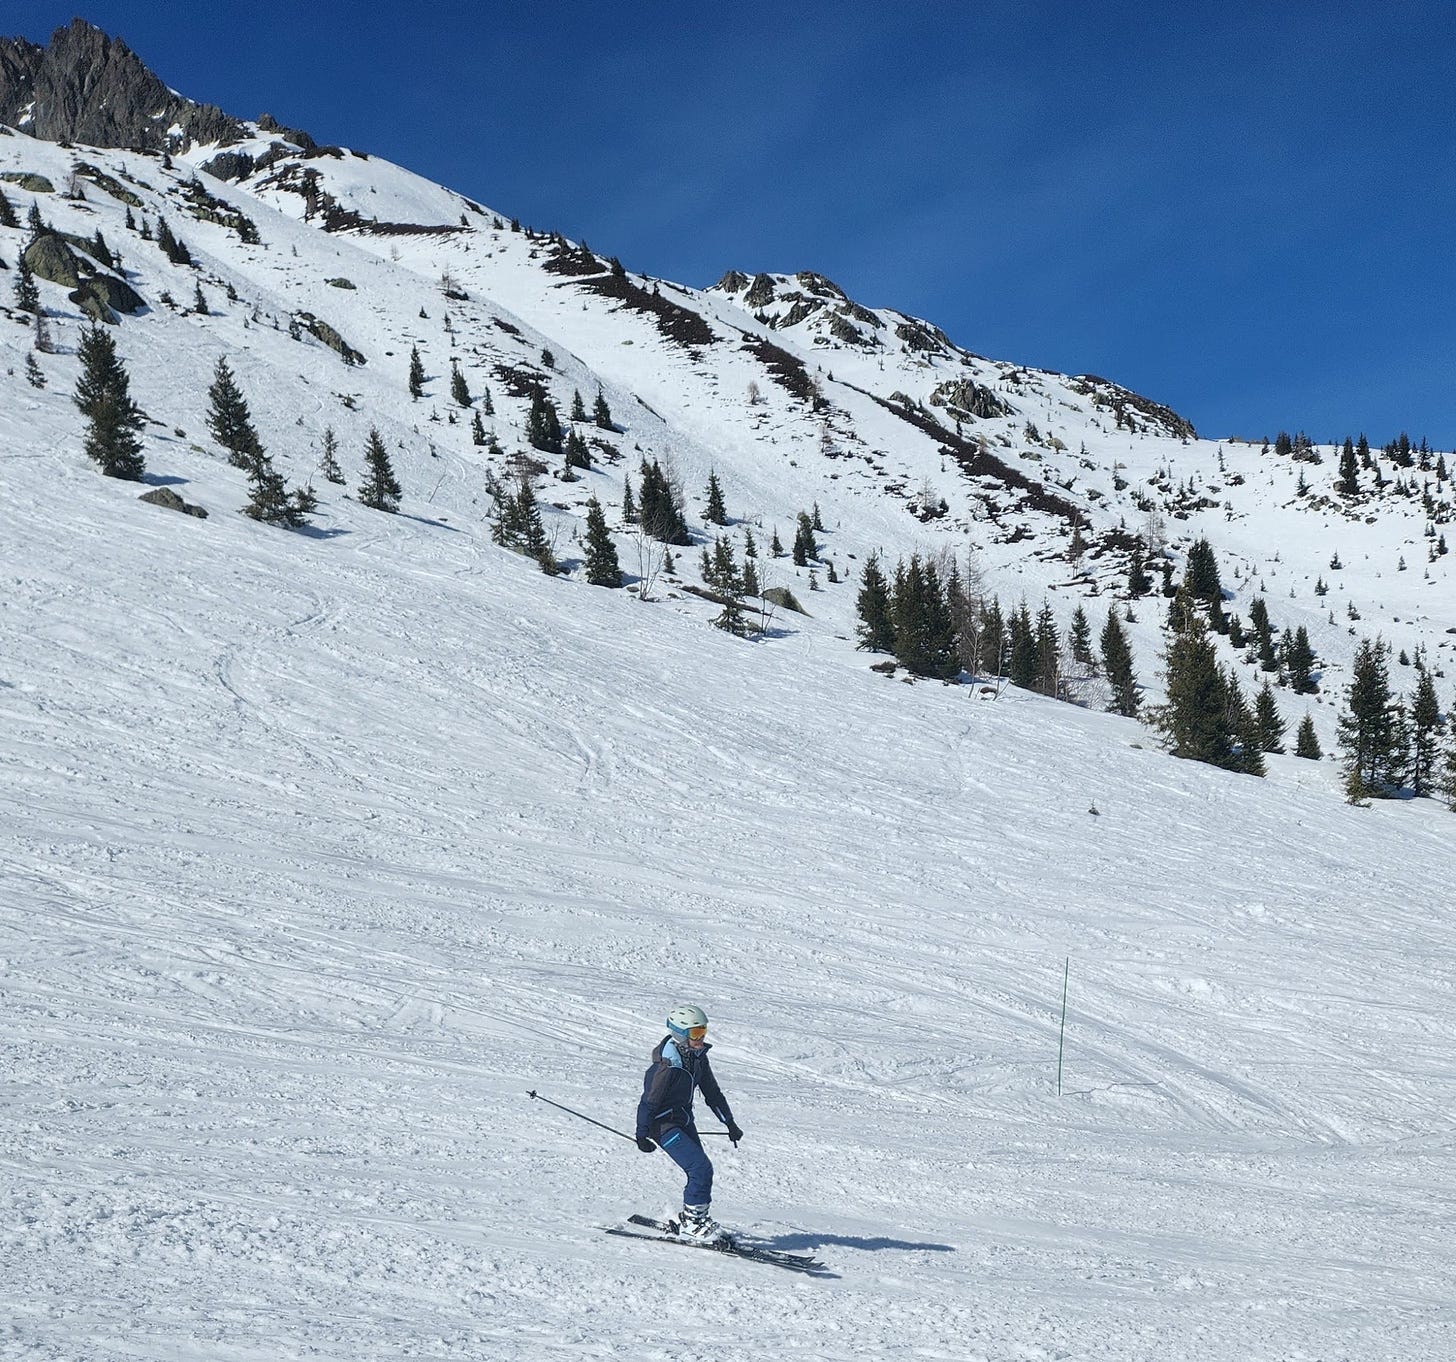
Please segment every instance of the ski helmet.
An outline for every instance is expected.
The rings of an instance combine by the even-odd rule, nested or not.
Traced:
[[[693,1040],[702,1041],[709,1021],[706,1014],[700,1007],[693,1005],[682,1005],[671,1010],[665,1020],[671,1034],[679,1043],[688,1044]]]

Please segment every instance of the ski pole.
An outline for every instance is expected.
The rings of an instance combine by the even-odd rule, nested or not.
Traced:
[[[533,1099],[540,1100],[556,1108],[627,1140],[635,1142],[635,1137],[605,1124],[570,1108],[546,1098],[542,1097],[534,1090],[530,1090],[527,1095]]]
[[[620,1137],[635,1143],[635,1137],[583,1114],[571,1108],[539,1095],[535,1090],[529,1090],[528,1095],[531,1099],[540,1100],[557,1109],[563,1111]],[[704,1134],[726,1136],[727,1131],[697,1132],[700,1136]]]

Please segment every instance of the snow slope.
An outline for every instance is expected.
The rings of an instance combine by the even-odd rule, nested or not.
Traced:
[[[1428,800],[1356,811],[1341,804],[1334,766],[1274,757],[1264,782],[1167,759],[1137,724],[1018,693],[886,681],[848,643],[854,584],[826,589],[759,644],[720,635],[691,597],[646,602],[542,574],[491,543],[480,498],[486,463],[444,414],[448,349],[436,280],[444,261],[472,297],[450,310],[475,385],[492,382],[502,441],[518,436],[522,407],[491,374],[553,348],[562,396],[604,385],[626,459],[556,493],[563,547],[587,489],[609,498],[641,449],[675,460],[689,489],[726,469],[730,502],[789,532],[792,508],[820,499],[833,555],[908,548],[933,536],[883,484],[934,477],[968,526],[989,502],[941,471],[935,445],[845,386],[843,426],[892,471],[862,485],[811,459],[823,429],[736,350],[697,362],[650,323],[556,287],[509,229],[469,240],[327,235],[237,187],[207,186],[256,216],[266,247],[179,219],[216,312],[188,319],[154,305],[164,286],[185,306],[193,283],[119,228],[120,205],[44,200],[47,216],[121,245],[152,312],[123,322],[117,341],[150,414],[148,467],[212,511],[204,522],[143,505],[80,458],[74,354],[43,356],[45,390],[19,377],[27,333],[8,324],[0,420],[0,764],[0,981],[6,1120],[0,1127],[0,1355],[31,1358],[741,1358],[1445,1359],[1454,1351],[1451,817]],[[600,1233],[628,1212],[666,1206],[681,1184],[667,1160],[528,1100],[529,1088],[626,1130],[665,1008],[689,999],[710,1011],[716,1068],[748,1137],[736,1152],[717,1140],[717,1214],[781,1247],[815,1250],[836,1273],[822,1282]],[[291,535],[242,518],[243,479],[203,436],[204,389],[217,353],[230,354],[279,467],[301,479],[327,423],[356,455],[369,424],[386,428],[408,490],[402,516],[382,516],[327,488],[313,531]],[[1317,569],[1330,540],[1251,490],[1243,512],[1250,573]],[[1047,540],[1009,544],[1010,511],[976,543],[988,577],[1039,591],[1068,578]],[[1363,600],[1390,585],[1389,614],[1427,613],[1418,635],[1435,647],[1450,596],[1348,557]],[[300,308],[326,318],[369,358],[360,369],[286,330]],[[413,331],[431,354],[432,397],[410,405],[402,381]],[[1214,448],[1118,433],[1149,469]],[[0,137],[0,155],[64,175],[67,150]],[[67,351],[79,325],[58,288],[42,285]],[[1058,1012],[1071,962],[1063,1091],[1057,1095]],[[164,191],[156,163],[96,152]],[[706,299],[717,326],[748,317],[731,299]],[[767,411],[741,400],[753,377]],[[0,232],[7,264],[23,234]]]

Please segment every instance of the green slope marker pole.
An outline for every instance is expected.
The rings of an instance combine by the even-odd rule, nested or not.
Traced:
[[[1059,1040],[1057,1083],[1057,1091],[1059,1098],[1062,1093],[1062,1079],[1065,1027],[1068,980],[1069,974],[1069,957],[1067,957],[1064,967],[1064,983]]]

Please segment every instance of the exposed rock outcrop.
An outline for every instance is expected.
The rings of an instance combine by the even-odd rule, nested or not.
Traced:
[[[366,357],[348,344],[336,329],[326,322],[307,312],[299,312],[296,320],[311,334],[322,343],[337,352],[345,363],[352,366],[366,364]]]
[[[19,38],[0,40],[0,120],[48,141],[72,141],[103,147],[134,147],[153,151],[185,149],[191,145],[238,140],[247,134],[244,126],[214,106],[194,103],[172,92],[123,42],[80,19],[56,31],[45,48]]]
[[[117,321],[115,312],[133,314],[145,309],[146,303],[125,281],[110,275],[98,274],[86,280],[68,296],[85,314],[95,320],[113,324]]]
[[[38,174],[25,172],[7,172],[0,175],[0,180],[15,184],[20,190],[31,193],[54,193],[54,185],[47,177]]]
[[[36,277],[58,284],[69,289],[76,289],[81,282],[79,261],[74,251],[59,235],[47,232],[37,237],[25,250],[24,259],[27,266]]]
[[[151,504],[156,505],[202,519],[209,517],[207,510],[199,505],[188,503],[174,491],[167,487],[159,487],[140,496],[139,500]]]
[[[958,379],[941,384],[930,393],[929,401],[932,406],[944,406],[957,416],[989,419],[1014,414],[1014,408],[1002,401],[992,390],[969,379]]]

